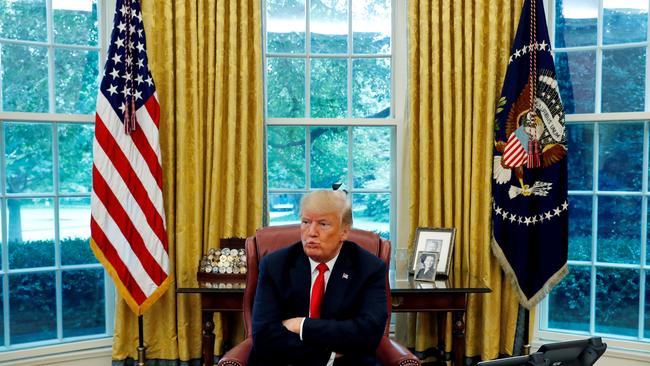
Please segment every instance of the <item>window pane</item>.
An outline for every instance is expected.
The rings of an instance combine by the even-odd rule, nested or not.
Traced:
[[[55,92],[56,112],[63,113],[71,113],[90,114],[94,112],[96,103],[96,98],[98,83],[98,58],[99,52],[95,51],[71,50],[55,49]]]
[[[102,334],[106,333],[105,320],[104,275],[103,269],[99,268],[93,269],[62,271],[62,303],[63,337],[70,337],[97,334]]]
[[[305,127],[301,126],[269,126],[267,129],[267,140],[268,184],[269,189],[290,189],[305,188],[306,184],[305,180],[306,176],[305,170],[306,164],[305,145]]]
[[[627,269],[597,268],[596,278],[596,301],[595,328],[596,332],[632,336],[638,336],[639,296],[639,271]]]
[[[57,128],[58,134],[59,191],[68,193],[73,192],[90,192],[92,183],[92,146],[94,134],[94,127],[90,124],[59,124]]]
[[[8,235],[9,267],[13,269],[51,266],[55,264],[54,237],[54,207],[52,199],[38,198],[31,199],[7,199]]]
[[[5,38],[35,41],[47,41],[46,0],[0,0],[0,38]]]
[[[305,0],[266,0],[266,21],[267,51],[271,53],[305,53],[305,29],[306,25],[305,18]]]
[[[556,328],[583,331],[589,331],[590,315],[590,290],[591,276],[589,267],[571,266],[569,272],[556,287],[554,287],[549,296],[548,324],[550,328]]]
[[[6,178],[6,192],[11,193],[38,192],[53,192],[52,148],[52,124],[16,123],[4,123]]]
[[[348,0],[321,0],[321,1],[311,1],[310,15],[311,51],[313,53],[330,54],[335,53],[339,54],[348,52],[347,38],[348,32]]]
[[[48,55],[46,47],[14,45],[1,44],[2,87],[3,111],[36,112],[49,112],[48,97]]]
[[[54,42],[59,43],[82,45],[98,45],[97,0],[78,0],[73,2],[68,0],[53,0],[52,3],[54,23]]]
[[[311,142],[311,159],[310,163],[311,181],[311,188],[327,188],[331,189],[332,184],[339,182],[348,185],[347,179],[348,169],[348,127],[335,127],[315,126],[310,128]]]
[[[354,0],[352,3],[352,24],[354,53],[367,54],[389,54],[391,50],[390,46],[391,40],[391,7],[390,0]]]
[[[9,299],[11,316],[10,317],[10,344],[17,344],[56,338],[56,289],[54,272],[19,274],[9,275]]]
[[[391,70],[390,59],[386,58],[378,58],[374,59],[353,59],[353,116],[364,118],[383,118],[390,117],[391,81]]]
[[[643,123],[639,122],[633,123],[603,123],[599,125],[599,190],[608,190],[641,191],[643,155],[643,144],[644,128]]]
[[[648,16],[648,2],[635,1],[631,2],[609,1],[605,0],[603,3],[603,44],[611,44],[635,42],[641,42],[646,40]]]
[[[294,58],[273,58],[271,57],[267,59],[267,111],[268,117],[289,117],[299,118],[305,116],[305,60]]]
[[[59,203],[59,233],[61,249],[61,263],[64,265],[98,263],[89,246],[90,234],[90,197],[72,197],[70,198],[60,198]]]
[[[593,186],[593,152],[594,124],[590,123],[571,123],[567,125],[568,143],[570,150],[568,157],[568,186],[570,190],[591,190]]]
[[[619,196],[600,196],[598,199],[598,232],[597,255],[598,261],[616,263],[621,263],[640,264],[640,250],[641,245],[640,241],[641,223],[641,197]]]
[[[268,195],[269,205],[269,217],[271,226],[278,225],[294,224],[300,222],[299,213],[300,215],[300,201],[304,193],[271,193]]]
[[[578,113],[592,113],[595,111],[596,63],[596,51],[581,51],[579,52],[557,52],[555,59],[557,74],[557,79],[563,104],[567,114]]]
[[[568,260],[574,260],[587,261],[591,260],[592,234],[592,196],[583,196],[569,195],[569,245]]]
[[[557,0],[555,3],[555,25],[556,29],[555,34],[555,47],[566,47],[596,45],[598,9],[599,0],[587,0],[578,2],[569,0]]]
[[[353,174],[354,188],[389,189],[390,185],[391,167],[391,143],[392,127],[353,127]]]
[[[348,61],[344,59],[317,58],[311,61],[311,117],[318,118],[339,118],[347,116],[347,79]]]
[[[602,112],[619,112],[644,111],[645,83],[645,76],[646,48],[626,48],[628,49],[603,50],[602,83]]]
[[[352,196],[352,203],[354,227],[375,232],[386,239],[390,239],[390,194],[386,193],[376,194],[354,193]]]

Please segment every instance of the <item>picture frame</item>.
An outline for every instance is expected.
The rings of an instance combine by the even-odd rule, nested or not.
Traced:
[[[430,251],[421,251],[417,253],[415,275],[415,280],[422,281],[435,282],[438,260],[439,262],[440,252]]]
[[[455,228],[442,228],[418,227],[415,232],[411,265],[408,271],[412,274],[416,274],[416,270],[419,265],[418,259],[421,252],[437,252],[439,254],[436,266],[436,274],[441,275],[448,276],[450,271],[456,230]]]

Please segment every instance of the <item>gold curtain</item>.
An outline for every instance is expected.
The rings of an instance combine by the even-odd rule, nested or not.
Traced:
[[[199,259],[205,248],[219,245],[219,237],[247,237],[261,226],[263,183],[263,144],[261,26],[260,0],[230,0],[166,1],[142,0],[142,11],[146,28],[149,65],[154,78],[161,107],[160,127],[164,177],[165,209],[174,284],[144,315],[144,335],[148,359],[195,359],[201,356],[201,326],[200,301],[197,295],[175,294],[175,287],[196,286],[196,272]],[[113,359],[136,358],[138,329],[136,317],[122,299],[117,299]],[[221,325],[217,320],[215,332],[220,339]]]
[[[504,277],[490,250],[491,234],[491,175],[495,105],[500,93],[512,41],[521,9],[521,1],[503,0],[409,0],[409,116],[410,192],[409,214],[412,234],[417,226],[457,228],[452,272],[457,273],[469,273],[482,280],[492,289],[492,293],[470,296],[466,324],[466,356],[481,355],[483,359],[495,358],[500,353],[512,354],[518,306],[516,294],[511,285]],[[434,317],[419,314],[408,321],[408,338],[419,352],[436,345]],[[445,344],[450,351],[451,336],[448,328]]]

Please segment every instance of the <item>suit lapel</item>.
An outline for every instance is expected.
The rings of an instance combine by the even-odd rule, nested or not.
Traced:
[[[338,258],[331,273],[326,289],[321,307],[321,317],[323,318],[330,319],[335,318],[339,311],[348,287],[350,283],[355,280],[355,275],[349,255],[346,251],[346,247],[351,244],[344,243]]]
[[[294,267],[292,268],[290,274],[291,282],[291,287],[296,295],[295,299],[296,307],[300,313],[296,316],[308,316],[309,312],[309,308],[311,280],[311,272],[308,258],[300,247],[300,253]]]

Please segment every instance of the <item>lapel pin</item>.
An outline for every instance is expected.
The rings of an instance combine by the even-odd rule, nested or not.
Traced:
[[[347,273],[343,273],[342,278],[344,279],[348,279],[349,277]]]

